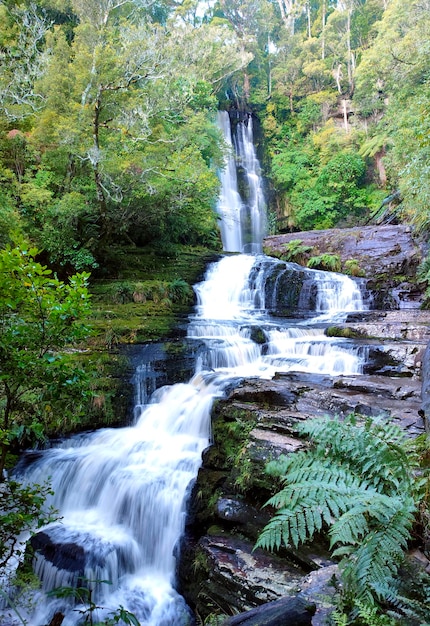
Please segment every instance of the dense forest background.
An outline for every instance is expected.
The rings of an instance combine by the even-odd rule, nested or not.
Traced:
[[[268,179],[270,231],[351,226],[385,218],[408,221],[425,233],[430,221],[430,85],[429,78],[430,32],[429,0],[220,0],[206,3],[193,0],[48,0],[12,2],[0,1],[0,246],[23,235],[43,251],[43,260],[62,276],[85,269],[99,275],[114,273],[113,243],[153,248],[159,256],[172,254],[182,244],[220,249],[215,207],[218,190],[217,169],[221,166],[225,147],[215,122],[218,107],[251,111],[261,124],[264,173]]]

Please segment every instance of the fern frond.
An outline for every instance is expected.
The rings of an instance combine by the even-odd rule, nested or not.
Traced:
[[[282,478],[283,489],[268,501],[277,511],[260,536],[257,546],[273,549],[290,544],[297,545],[309,540],[324,527],[328,528],[334,556],[340,557],[345,596],[352,605],[355,599],[370,609],[378,603],[377,589],[388,579],[393,577],[402,561],[425,482],[419,475],[418,455],[414,446],[397,425],[367,418],[359,423],[356,417],[350,416],[344,420],[317,418],[301,424],[298,428],[301,434],[311,438],[312,443],[309,448],[274,462],[270,466],[271,473]]]
[[[388,525],[372,531],[366,536],[355,551],[352,559],[341,563],[347,585],[351,586],[362,600],[370,603],[375,585],[381,585],[395,574],[404,557],[404,553],[410,533],[413,517],[407,505],[393,515]]]
[[[295,514],[289,511],[279,511],[275,517],[270,520],[261,533],[255,545],[256,548],[260,547],[269,550],[278,549],[283,545],[287,545],[290,537],[290,520]]]
[[[331,457],[336,458],[349,467],[359,475],[365,476],[371,484],[389,490],[393,488],[400,489],[405,481],[411,484],[411,475],[418,467],[418,455],[414,452],[413,444],[405,434],[397,425],[390,423],[382,423],[375,419],[367,419],[364,424],[358,424],[355,416],[348,416],[345,420],[318,418],[302,424],[298,428],[300,434],[310,436],[315,444],[315,455],[326,455],[329,448]]]
[[[405,616],[417,620],[424,621],[430,624],[430,606],[428,601],[429,596],[425,597],[423,600],[404,596],[399,591],[395,581],[391,579],[380,584],[374,584],[374,590],[379,600],[392,607],[397,610],[395,614],[401,617]],[[389,612],[394,613],[392,609]]]
[[[266,466],[265,470],[268,475],[276,477],[284,477],[288,472],[292,459],[293,455],[281,455],[278,459],[269,462]],[[299,451],[293,456],[301,455],[305,451]]]
[[[339,543],[344,544],[356,544],[368,532],[369,528],[368,521],[366,515],[366,510],[361,506],[355,506],[345,513],[334,523],[329,532],[330,538],[330,547],[333,548],[333,546]]]
[[[358,612],[359,617],[361,622],[369,626],[395,626],[396,622],[390,617],[386,615],[382,615],[379,607],[375,606],[370,606],[363,602],[359,600],[355,600],[355,606]]]

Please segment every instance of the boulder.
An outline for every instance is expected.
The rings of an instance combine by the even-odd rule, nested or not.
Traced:
[[[284,626],[287,624],[294,624],[294,626],[307,626],[312,624],[312,617],[315,612],[316,607],[299,596],[287,597],[275,602],[268,603],[252,610],[230,618],[223,622],[222,626]]]

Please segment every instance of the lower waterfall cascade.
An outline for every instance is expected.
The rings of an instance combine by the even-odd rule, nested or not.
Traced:
[[[93,600],[101,607],[95,617],[100,620],[120,606],[132,612],[143,626],[184,626],[192,623],[192,613],[174,586],[178,543],[184,529],[188,496],[201,464],[202,453],[211,441],[211,410],[214,399],[223,395],[227,386],[245,377],[271,378],[278,372],[298,371],[334,375],[359,375],[366,360],[365,349],[346,339],[327,337],[324,331],[330,320],[344,320],[348,312],[365,310],[366,306],[358,281],[339,274],[306,269],[261,255],[252,241],[246,245],[252,253],[244,253],[242,237],[231,245],[240,248],[239,254],[225,256],[208,268],[205,279],[195,287],[197,303],[194,314],[190,316],[187,333],[188,339],[197,344],[195,370],[191,380],[156,389],[148,401],[140,399],[134,423],[127,427],[101,430],[72,437],[46,450],[30,453],[26,468],[18,475],[21,480],[41,484],[50,476],[54,494],[48,503],[59,511],[60,520],[44,528],[33,540],[36,551],[34,568],[43,588],[33,596],[33,610],[26,615],[28,626],[46,626],[57,612],[64,614],[63,626],[76,626],[82,622],[81,607],[69,599],[48,597],[46,593],[58,587],[92,586]],[[298,279],[294,305],[284,302],[291,316],[275,314],[284,296],[280,285],[293,275]],[[12,611],[4,611],[3,626],[16,625]],[[256,327],[263,333],[264,342],[254,342],[253,331]],[[225,176],[222,185],[232,184],[230,176]],[[261,237],[260,225],[255,236]]]

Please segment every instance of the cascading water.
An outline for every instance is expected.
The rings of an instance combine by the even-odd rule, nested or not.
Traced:
[[[260,165],[256,155],[253,139],[252,117],[250,116],[236,124],[236,132],[232,134],[229,114],[224,111],[218,113],[218,124],[223,133],[225,141],[230,148],[230,154],[226,161],[225,168],[220,172],[221,190],[217,208],[220,219],[220,226],[224,250],[231,252],[244,252],[254,254],[262,251],[262,244],[266,226],[266,207],[262,184]],[[243,181],[245,192],[242,198],[238,190],[237,164],[243,175]]]
[[[62,626],[74,626],[82,619],[77,609],[84,610],[63,599],[47,599],[45,592],[59,586],[89,585],[93,591],[93,600],[109,612],[121,606],[133,612],[143,626],[183,626],[191,622],[189,610],[175,588],[176,547],[184,527],[187,495],[200,465],[202,452],[210,442],[210,414],[213,401],[237,378],[248,376],[268,378],[280,371],[301,371],[334,374],[355,374],[360,372],[363,361],[361,352],[346,340],[330,339],[325,336],[320,317],[364,307],[355,281],[331,273],[308,270],[259,255],[242,254],[223,258],[209,268],[205,281],[196,286],[197,306],[188,328],[188,337],[201,347],[197,357],[195,375],[187,382],[157,389],[148,404],[142,393],[138,393],[139,414],[133,426],[119,429],[107,429],[74,437],[53,448],[32,454],[34,458],[22,476],[26,480],[40,484],[50,475],[55,495],[50,503],[59,510],[62,520],[45,528],[34,540],[36,551],[35,568],[44,588],[35,598],[35,611],[27,617],[29,626],[46,625],[57,611],[66,614]],[[282,280],[272,281],[275,269],[279,276],[297,276],[296,307],[309,306],[315,313],[314,326],[308,320],[283,320],[267,314],[271,281],[279,290]],[[225,248],[245,248],[243,233],[226,234]],[[234,184],[233,172],[223,179],[223,202],[227,204],[230,190],[224,186]],[[253,341],[255,327],[263,334],[265,341]],[[13,616],[4,618],[3,624],[15,624]],[[239,224],[232,219],[228,224],[240,231]],[[239,147],[249,140],[239,139]],[[261,220],[256,231],[261,235]],[[103,619],[102,611],[94,618]],[[232,196],[236,202],[236,185]]]

